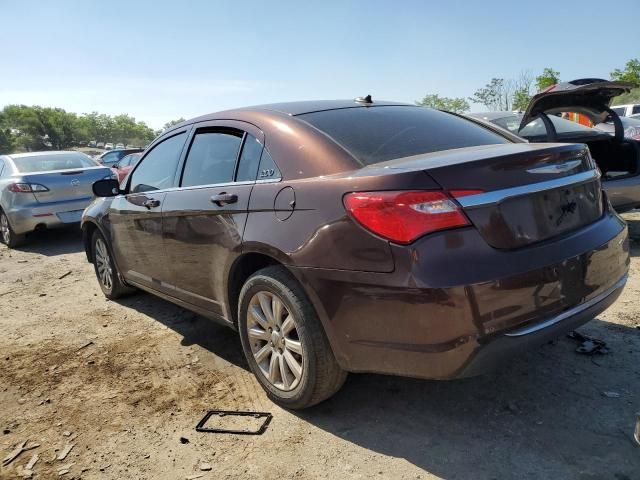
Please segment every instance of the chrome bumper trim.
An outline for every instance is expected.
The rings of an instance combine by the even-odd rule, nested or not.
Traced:
[[[499,203],[509,198],[535,193],[556,188],[585,183],[596,180],[600,177],[600,173],[596,169],[587,171],[550,180],[483,193],[461,197],[456,199],[461,204],[463,208],[474,208]]]

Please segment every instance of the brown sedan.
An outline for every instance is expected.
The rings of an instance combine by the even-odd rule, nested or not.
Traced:
[[[371,101],[369,97],[352,101],[299,102],[238,109],[200,117],[175,126],[153,142],[122,186],[112,179],[94,183],[94,193],[100,197],[83,214],[85,247],[106,297],[116,298],[138,287],[238,330],[249,365],[271,399],[287,408],[305,408],[328,398],[342,386],[348,372],[372,372],[441,379],[479,374],[515,354],[585,323],[613,303],[625,285],[629,263],[628,231],[601,190],[600,174],[583,144],[529,144],[499,129],[449,113],[410,105]]]

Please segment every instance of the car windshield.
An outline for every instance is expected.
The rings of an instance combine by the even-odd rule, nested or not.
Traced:
[[[528,123],[521,131],[519,129],[523,116],[522,114],[514,114],[492,120],[492,122],[516,134],[526,138],[543,136],[547,135],[545,125],[541,119],[537,118]],[[559,136],[586,135],[598,135],[600,133],[591,128],[569,120],[553,115],[548,115],[549,118]]]
[[[298,117],[325,133],[342,146],[364,165],[369,165],[388,160],[452,149],[484,145],[512,143],[508,139],[475,123],[452,114],[428,108],[409,106],[380,106],[376,107],[362,107],[328,110],[303,114]]]
[[[19,172],[23,173],[30,172],[39,172],[57,170],[67,170],[94,167],[98,165],[96,162],[86,155],[78,152],[71,152],[67,153],[44,154],[21,156],[12,157]]]

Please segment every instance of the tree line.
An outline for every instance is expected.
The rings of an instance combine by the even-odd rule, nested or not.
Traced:
[[[522,71],[515,79],[493,78],[484,86],[476,90],[471,97],[446,97],[435,94],[428,94],[422,100],[415,102],[419,105],[460,113],[469,112],[471,102],[485,106],[488,110],[495,111],[525,110],[534,94],[560,82],[560,72],[550,68],[545,68],[542,73],[535,77],[530,71]],[[618,96],[614,100],[613,104],[640,103],[640,59],[632,59],[627,62],[624,68],[615,70],[609,74],[611,80],[632,82],[639,87],[633,89],[630,93]]]
[[[163,130],[154,130],[141,121],[137,121],[134,117],[124,114],[112,116],[95,112],[78,115],[60,108],[19,105],[9,105],[0,110],[0,154],[19,151],[62,150],[81,145],[86,145],[89,141],[120,143],[127,145],[144,146],[154,139]],[[165,124],[164,129],[183,120],[179,119]]]

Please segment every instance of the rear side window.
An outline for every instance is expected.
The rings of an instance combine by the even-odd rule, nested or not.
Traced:
[[[276,179],[281,177],[281,174],[279,170],[268,151],[264,149],[261,157],[259,171],[258,176],[258,180]]]
[[[22,173],[51,171],[54,170],[66,170],[87,168],[92,167],[96,167],[97,163],[85,154],[77,152],[41,154],[32,155],[28,154],[24,156],[14,156],[13,159],[18,171]]]
[[[204,132],[196,134],[190,148],[183,174],[181,186],[185,187],[232,182],[238,153],[242,139],[240,135],[218,132]]]
[[[135,170],[131,176],[131,193],[137,193],[168,188],[172,187],[175,174],[185,140],[185,133],[181,133],[163,141],[154,147],[145,157],[140,164]]]
[[[401,106],[382,106],[378,107],[361,107],[322,111],[297,116],[327,134],[347,150],[364,165],[372,164],[398,158],[460,148],[483,145],[512,143],[509,140],[475,123],[451,114],[423,107]]]
[[[626,108],[624,107],[619,107],[617,108],[611,108],[614,112],[620,116],[625,116]]]
[[[254,181],[256,178],[263,147],[256,138],[249,134],[247,134],[245,139],[238,165],[236,177],[236,181],[240,182],[245,181]]]
[[[640,105],[634,105],[632,110],[632,114],[636,114],[640,113]]]

